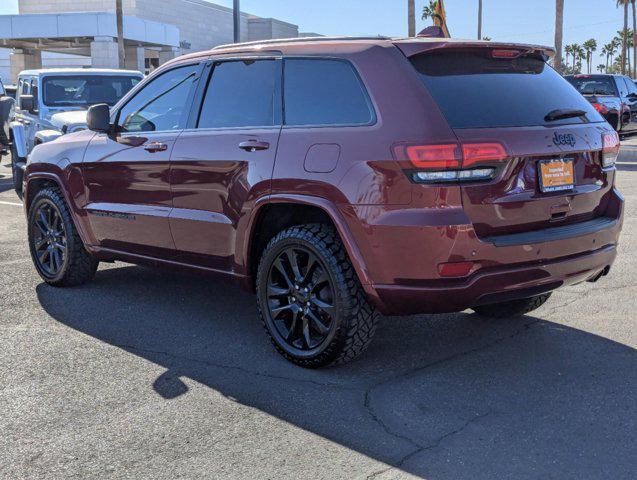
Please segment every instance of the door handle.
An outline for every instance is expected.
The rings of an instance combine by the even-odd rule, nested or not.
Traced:
[[[249,140],[240,143],[238,147],[246,151],[251,152],[262,150],[267,150],[270,145],[268,142],[264,142],[255,140]]]
[[[144,149],[149,152],[152,153],[163,151],[166,151],[168,148],[167,144],[160,142],[151,142],[145,145],[144,144]]]

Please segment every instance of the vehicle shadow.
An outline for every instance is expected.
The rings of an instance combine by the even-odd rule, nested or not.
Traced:
[[[414,475],[436,480],[495,478],[630,478],[637,470],[635,450],[637,413],[637,353],[631,348],[597,336],[530,316],[495,323],[467,313],[383,319],[371,348],[357,361],[342,367],[310,371],[292,366],[274,352],[256,318],[254,297],[218,281],[131,266],[100,269],[94,282],[78,289],[56,289],[42,283],[36,287],[40,304],[58,322],[162,366],[166,371],[147,386],[167,400],[187,394],[188,388],[181,378],[190,378],[242,403],[359,452]]]

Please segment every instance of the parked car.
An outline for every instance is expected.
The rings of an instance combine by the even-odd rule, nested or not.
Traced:
[[[14,99],[9,96],[0,78],[0,158],[9,152],[9,120],[14,103]]]
[[[484,316],[505,317],[526,314],[543,305],[556,287],[597,280],[608,273],[616,255],[624,202],[616,188],[614,163],[619,151],[618,135],[590,104],[546,63],[553,50],[539,46],[441,39],[321,38],[235,45],[178,58],[157,69],[112,108],[100,104],[89,108],[87,129],[34,148],[26,169],[24,206],[28,221],[28,239],[35,268],[47,284],[66,288],[92,279],[100,262],[122,261],[187,268],[220,276],[257,293],[259,316],[276,349],[288,360],[304,367],[317,367],[347,361],[362,353],[374,335],[379,313],[390,315],[460,311],[470,308]]]
[[[570,75],[565,77],[594,107],[611,125],[615,130],[623,134],[637,131],[637,86],[629,77],[621,75],[601,74],[593,75]]]
[[[10,142],[14,187],[19,195],[21,194],[23,174],[28,154],[35,145],[53,140],[64,134],[86,128],[86,111],[89,106],[99,103],[105,103],[112,106],[143,78],[140,72],[134,71],[99,69],[43,69],[23,71],[19,74],[17,98],[13,116],[9,125]]]

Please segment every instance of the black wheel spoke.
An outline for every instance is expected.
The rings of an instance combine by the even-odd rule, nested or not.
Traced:
[[[303,342],[308,349],[312,348],[312,344],[309,326],[309,322],[307,318],[304,318],[303,321]]]
[[[311,289],[312,293],[315,293],[323,288],[325,284],[330,282],[329,277],[325,271],[325,270],[321,269],[319,275],[314,279],[313,280]]]
[[[292,314],[292,317],[289,329],[285,337],[288,342],[292,342],[295,338],[295,332],[297,328],[299,315],[299,310],[295,309]]]
[[[294,281],[298,283],[304,278],[301,274],[298,262],[298,256],[296,251],[292,248],[285,251],[285,255],[294,275]]]
[[[290,294],[290,287],[286,288],[280,287],[269,283],[268,288],[268,297],[271,298],[286,296]]]
[[[288,311],[292,311],[293,309],[293,305],[289,304],[274,308],[271,309],[272,315],[275,320],[285,312]]]
[[[44,264],[47,257],[50,253],[50,251],[48,248],[44,250],[39,254],[38,258],[41,264]]]
[[[287,286],[290,290],[293,288],[294,284],[292,279],[290,279],[289,275],[282,261],[281,257],[280,257],[275,261],[274,266],[283,278]]]
[[[307,315],[311,321],[313,326],[320,335],[326,335],[329,331],[329,326],[324,323],[322,319],[320,319],[318,315],[311,311],[309,311]]]
[[[320,264],[316,256],[310,253],[308,257],[308,261],[306,271],[303,277],[303,283],[307,283],[311,280],[314,273],[316,269],[320,267]]]
[[[35,240],[35,249],[38,250],[44,245],[45,245],[47,241],[45,237],[41,237]]]
[[[320,310],[329,316],[333,316],[335,308],[333,304],[328,303],[318,298],[313,298],[310,302]]]

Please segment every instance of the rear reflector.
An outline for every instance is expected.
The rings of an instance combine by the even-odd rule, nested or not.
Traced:
[[[452,263],[442,263],[438,265],[438,271],[441,277],[463,277],[468,275],[471,271],[474,265],[474,262],[454,262]]]
[[[616,161],[620,151],[620,142],[618,134],[615,132],[610,133],[606,133],[602,135],[602,166],[606,168],[614,165]]]

